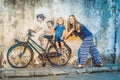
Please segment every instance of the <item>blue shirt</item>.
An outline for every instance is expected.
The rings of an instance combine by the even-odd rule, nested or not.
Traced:
[[[63,25],[61,26],[57,24],[55,27],[56,32],[55,30],[55,36],[58,38],[62,37],[63,33],[64,29],[65,31],[65,26]]]
[[[75,35],[78,36],[83,40],[87,37],[92,36],[92,34],[82,23],[80,26],[80,32],[77,32],[77,30],[74,31]]]

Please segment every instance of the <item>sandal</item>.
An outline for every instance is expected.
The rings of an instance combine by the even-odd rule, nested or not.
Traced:
[[[61,53],[61,48],[59,48],[57,49],[58,53]]]
[[[84,68],[85,65],[79,64],[76,68],[78,69],[83,68]]]
[[[63,54],[65,49],[66,48],[61,48],[61,53]]]

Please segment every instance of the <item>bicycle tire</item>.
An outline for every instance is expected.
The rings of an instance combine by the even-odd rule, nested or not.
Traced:
[[[31,49],[31,47],[29,47],[28,45],[25,45],[24,43],[22,44],[21,43],[15,44],[9,48],[7,53],[7,60],[8,60],[8,62],[12,67],[14,67],[14,68],[23,68],[29,65],[30,61],[32,61],[33,58],[33,50]],[[18,52],[13,52],[17,50],[17,51],[22,51],[20,49],[23,49],[24,48],[25,49],[26,48],[25,52],[27,52],[27,53],[24,53],[20,58],[17,54],[21,55]],[[18,61],[18,63],[14,61]],[[21,62],[21,61],[24,61],[24,62]],[[28,51],[26,51],[28,49]],[[28,53],[28,51],[30,52]],[[26,62],[26,64],[24,64]],[[28,60],[27,60],[28,57]],[[13,61],[12,61],[13,58]],[[17,58],[19,58],[17,59]],[[18,59],[20,59],[18,60]],[[13,54],[14,53],[14,54]],[[27,61],[27,62],[26,62]],[[20,65],[21,64],[21,65]]]
[[[61,58],[63,56],[63,54],[60,54],[61,56],[60,57],[58,52],[56,48],[55,45],[50,45],[50,47],[48,49],[47,57],[49,62],[53,65],[55,65],[55,66],[63,66],[66,65],[70,59],[71,56],[71,50],[70,47],[67,44],[64,45],[66,49],[66,48],[68,53],[67,54],[66,53],[64,53],[65,56],[65,54],[68,55],[66,59],[64,62],[62,62],[64,60]],[[51,51],[50,50],[52,50],[54,48],[56,50],[56,53],[55,52],[54,53],[51,53]],[[53,55],[54,54],[54,55]],[[56,54],[56,55],[55,55]]]

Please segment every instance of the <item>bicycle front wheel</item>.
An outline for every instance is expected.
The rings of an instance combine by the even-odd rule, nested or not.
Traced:
[[[53,65],[58,66],[62,66],[68,63],[68,61],[69,61],[71,56],[71,52],[70,48],[66,45],[65,44],[65,49],[60,52],[58,52],[55,46],[51,45],[48,49],[47,57],[49,62]]]
[[[7,58],[8,62],[12,67],[17,68],[23,68],[27,66],[29,64],[33,57],[33,52],[31,48],[27,45],[21,44],[17,43],[19,44],[16,44],[10,47],[7,53]]]

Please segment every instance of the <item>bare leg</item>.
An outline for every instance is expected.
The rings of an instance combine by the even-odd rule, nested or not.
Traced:
[[[41,34],[38,39],[40,43],[40,46],[44,47],[44,34]],[[44,55],[44,51],[41,51],[41,54]]]
[[[57,49],[59,49],[59,43],[57,41],[56,44]]]
[[[43,46],[44,40],[43,35],[44,34],[40,35],[38,39],[40,43],[41,46]]]
[[[63,42],[59,42],[61,43],[61,48],[64,48],[64,43]]]

